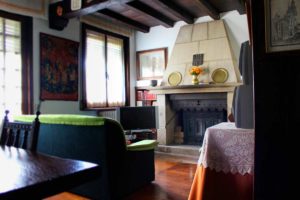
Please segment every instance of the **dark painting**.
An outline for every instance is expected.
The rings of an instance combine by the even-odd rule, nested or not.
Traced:
[[[40,33],[40,76],[41,89],[40,98],[43,100],[57,100],[78,101],[78,51],[79,43],[74,41],[42,33]]]

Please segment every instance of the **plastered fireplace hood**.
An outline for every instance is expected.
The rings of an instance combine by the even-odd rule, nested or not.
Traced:
[[[200,82],[208,83],[209,82],[213,82],[211,76],[214,70],[218,68],[223,68],[227,69],[229,76],[226,83],[241,83],[240,74],[235,57],[233,56],[233,52],[229,41],[227,32],[223,20],[214,21],[182,26],[180,29],[173,49],[160,86],[169,86],[168,79],[169,75],[173,72],[180,72],[182,79],[179,85],[191,85],[192,79],[191,75],[189,74],[189,70],[192,66],[193,54],[204,54],[204,57],[202,66],[207,68],[208,72],[199,77]]]

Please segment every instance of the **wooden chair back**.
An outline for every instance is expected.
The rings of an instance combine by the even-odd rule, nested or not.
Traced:
[[[23,122],[10,122],[8,119],[8,115],[9,111],[7,110],[6,109],[3,124],[2,133],[1,131],[0,145],[14,146],[14,147],[32,150],[36,152],[38,136],[40,124],[39,118],[40,112],[38,111],[36,112],[36,116],[35,120],[31,123]]]

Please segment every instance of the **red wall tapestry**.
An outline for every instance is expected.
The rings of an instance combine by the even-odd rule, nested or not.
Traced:
[[[43,100],[55,100],[78,101],[78,51],[79,43],[74,41],[54,36],[49,35],[44,33],[40,33],[40,98]]]

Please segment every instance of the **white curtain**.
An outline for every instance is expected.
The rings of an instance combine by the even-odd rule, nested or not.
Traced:
[[[124,59],[123,44],[123,40],[115,37],[108,36],[107,39],[107,67],[108,79],[107,83],[108,97],[108,105],[111,106],[124,106],[125,104],[125,76]]]
[[[105,35],[91,31],[87,31],[86,60],[85,66],[86,82],[86,89],[87,107],[89,108],[121,106],[125,105],[125,71],[123,43],[122,39],[110,36],[107,36],[105,41]]]
[[[107,100],[106,91],[106,87],[105,64],[105,36],[99,33],[95,34],[92,32],[87,32],[86,44],[86,61],[85,65],[86,85],[86,94],[87,104],[88,108],[98,107],[102,107],[106,106],[106,98]]]

